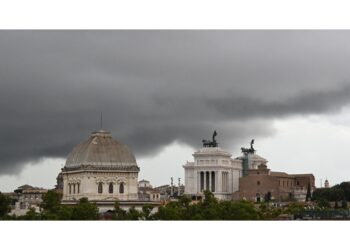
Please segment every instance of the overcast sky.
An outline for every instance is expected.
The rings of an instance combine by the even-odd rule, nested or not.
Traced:
[[[238,157],[240,146],[248,146],[250,140],[255,137],[258,153],[269,160],[269,166],[272,170],[293,173],[314,173],[318,186],[321,179],[329,178],[332,184],[350,180],[350,170],[347,157],[350,144],[350,31],[0,31],[0,136],[0,191],[9,191],[25,183],[39,186],[52,187],[67,155],[74,146],[87,138],[92,131],[99,129],[100,112],[103,112],[103,128],[112,132],[114,138],[130,146],[135,154],[141,169],[140,178],[146,178],[156,185],[167,183],[171,176],[183,178],[183,165],[201,145],[202,139],[211,137],[213,130],[217,130],[220,145]]]

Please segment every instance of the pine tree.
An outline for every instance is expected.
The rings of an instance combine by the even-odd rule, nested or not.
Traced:
[[[0,218],[3,217],[5,217],[11,210],[11,200],[8,196],[3,194],[0,191]]]
[[[306,202],[310,201],[311,199],[311,188],[310,183],[309,181],[308,185],[306,197]]]

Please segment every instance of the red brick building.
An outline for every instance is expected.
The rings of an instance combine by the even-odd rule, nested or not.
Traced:
[[[261,164],[255,169],[249,169],[247,175],[239,179],[239,190],[233,196],[234,201],[244,199],[254,201],[262,201],[267,198],[274,200],[290,200],[295,199],[300,201],[305,200],[309,183],[310,183],[311,193],[315,188],[315,179],[313,174],[289,174],[282,172],[274,172],[270,171],[265,164]]]

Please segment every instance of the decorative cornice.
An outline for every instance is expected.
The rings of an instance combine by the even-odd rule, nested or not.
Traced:
[[[140,170],[140,168],[136,165],[132,165],[125,167],[106,166],[102,166],[84,165],[79,165],[81,166],[71,167],[64,167],[62,170],[63,174],[65,172],[85,171],[106,171],[125,172],[139,172]]]

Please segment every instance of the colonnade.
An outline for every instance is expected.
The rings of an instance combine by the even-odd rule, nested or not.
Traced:
[[[217,175],[216,171],[199,171],[198,174],[197,178],[197,182],[199,185],[199,189],[201,193],[204,190],[208,190],[212,192],[215,192],[216,190],[216,179]]]

